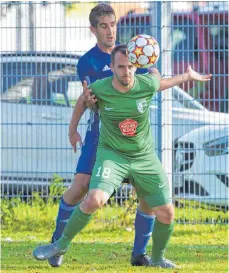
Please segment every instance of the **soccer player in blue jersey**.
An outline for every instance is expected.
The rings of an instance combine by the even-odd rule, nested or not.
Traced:
[[[66,190],[61,199],[56,224],[56,228],[52,237],[52,242],[60,238],[67,222],[74,210],[77,204],[81,201],[88,191],[89,184],[96,157],[96,153],[99,136],[99,118],[98,113],[91,112],[90,118],[88,122],[88,128],[83,146],[82,141],[77,129],[81,117],[87,107],[81,95],[75,106],[69,128],[69,140],[76,153],[76,143],[78,142],[82,145],[82,152],[77,165],[74,180],[70,188]],[[78,74],[82,83],[85,81],[89,84],[95,81],[113,75],[110,69],[111,57],[111,52],[115,45],[116,35],[116,20],[114,11],[111,6],[104,4],[99,4],[91,10],[89,18],[91,26],[91,32],[97,37],[97,45],[90,50],[80,58],[77,66]],[[147,205],[145,201],[140,199],[139,206],[136,213],[135,226],[135,234],[134,245],[131,258],[131,264],[138,266],[150,266],[152,263],[150,258],[146,253],[146,247],[152,233],[155,218],[152,209]],[[164,80],[160,87],[161,91],[181,83],[186,80],[182,75]],[[62,256],[54,256],[48,260],[51,266],[57,267],[62,264]],[[146,71],[142,71],[144,74]]]

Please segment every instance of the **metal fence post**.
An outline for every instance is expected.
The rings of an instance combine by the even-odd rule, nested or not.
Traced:
[[[31,2],[29,2],[29,49],[30,51],[34,51],[35,50],[34,43],[34,4]]]
[[[21,40],[21,34],[22,36],[21,30],[22,32],[21,25],[22,18],[21,7],[21,2],[19,2],[18,4],[17,2],[16,11],[16,49],[17,51],[21,51],[21,45],[22,47]]]
[[[163,91],[159,97],[159,108],[158,123],[160,127],[158,139],[160,142],[159,150],[160,152],[160,158],[169,180],[171,192],[172,197],[172,93],[170,89]],[[158,2],[158,14],[161,14],[158,17],[158,25],[160,28],[160,38],[161,56],[160,69],[162,77],[170,77],[172,74],[172,67],[171,54],[172,48],[171,25],[171,2]]]
[[[161,161],[162,157],[162,117],[161,93],[159,93],[158,98],[158,110],[157,121],[158,131],[157,142],[158,152],[158,156]],[[158,3],[157,1],[157,7],[156,11],[157,15],[157,29],[158,27],[157,34],[157,40],[160,46],[160,49],[162,49],[161,46],[161,28],[162,10],[161,12],[162,5],[160,0]],[[162,73],[162,56],[160,56],[157,66],[160,72]],[[152,17],[152,12],[151,15]]]

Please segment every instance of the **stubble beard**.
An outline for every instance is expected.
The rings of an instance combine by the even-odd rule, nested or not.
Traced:
[[[122,83],[120,84],[126,87],[129,87],[131,85],[131,81],[127,82],[121,79],[116,76],[117,80],[118,78],[119,83]]]
[[[109,49],[114,47],[115,45],[115,43],[111,42],[113,43],[104,43],[104,47],[108,48]]]

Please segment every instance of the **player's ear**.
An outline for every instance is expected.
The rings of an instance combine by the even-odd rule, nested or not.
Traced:
[[[96,27],[92,26],[90,26],[90,30],[95,36],[96,34]]]
[[[112,63],[110,63],[110,68],[113,73],[114,71],[114,67]]]

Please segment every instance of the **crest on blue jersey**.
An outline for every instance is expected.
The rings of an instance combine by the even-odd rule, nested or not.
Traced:
[[[147,100],[145,99],[141,99],[136,101],[138,111],[141,113],[144,113],[146,111],[147,107]]]
[[[88,83],[87,84],[88,86],[91,82],[89,76],[85,76],[84,80]]]

